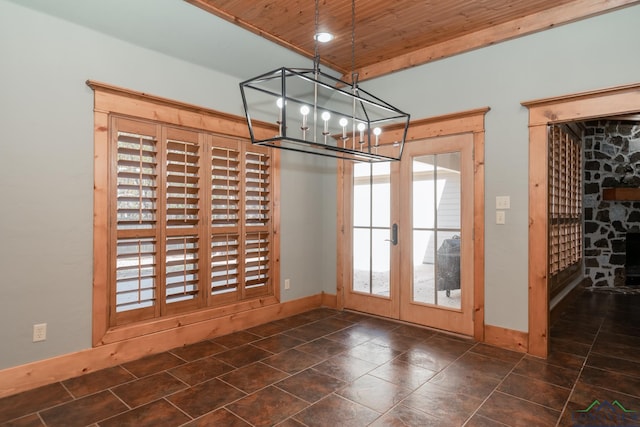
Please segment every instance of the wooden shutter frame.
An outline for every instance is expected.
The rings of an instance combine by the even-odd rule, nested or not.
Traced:
[[[109,118],[111,114],[149,120],[237,138],[247,141],[249,137],[245,118],[130,90],[94,81],[86,81],[94,92],[94,218],[93,309],[92,342],[94,346],[121,341],[155,332],[181,327],[232,313],[244,311],[279,303],[280,216],[279,195],[280,159],[277,150],[271,151],[273,189],[270,236],[273,240],[270,267],[273,295],[253,299],[219,307],[206,308],[188,313],[162,317],[129,325],[111,327],[109,321],[109,286],[110,256],[108,248],[110,239],[109,212],[111,189],[109,170],[113,165],[114,159],[110,153]],[[264,139],[277,132],[277,127],[266,123],[254,124],[254,130]]]

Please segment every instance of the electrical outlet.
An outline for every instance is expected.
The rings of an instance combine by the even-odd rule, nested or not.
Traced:
[[[34,324],[33,327],[33,342],[37,342],[44,341],[46,340],[47,326],[46,322],[41,324]]]
[[[506,223],[506,218],[505,211],[496,211],[496,224],[498,224],[502,225]]]
[[[285,291],[286,290],[290,289],[290,279],[285,279],[284,284]]]

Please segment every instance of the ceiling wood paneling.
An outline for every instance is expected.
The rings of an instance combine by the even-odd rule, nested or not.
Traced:
[[[369,79],[488,45],[634,4],[640,3],[640,0],[390,0],[356,0],[355,56],[352,55],[352,6],[350,0],[321,0],[319,10],[319,30],[333,33],[337,37],[332,42],[320,45],[319,52],[323,64],[344,74],[344,79],[349,81],[352,70],[358,71],[360,80]],[[185,0],[190,3],[310,58],[314,56],[315,0]]]

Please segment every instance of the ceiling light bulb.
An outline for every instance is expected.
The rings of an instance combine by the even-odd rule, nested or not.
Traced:
[[[373,131],[374,135],[378,136],[380,135],[382,131],[381,132],[381,128],[377,127],[373,129]]]
[[[357,126],[358,131],[363,132],[365,130],[366,126],[364,123],[359,123]]]
[[[329,112],[326,111],[322,113],[321,117],[325,122],[329,120],[331,116]]]
[[[300,108],[300,112],[303,116],[307,116],[309,114],[310,110],[308,106],[304,105]]]
[[[342,127],[346,127],[348,123],[348,120],[345,118],[341,118],[339,121],[339,125]]]
[[[282,109],[283,107],[283,100],[282,98],[278,98],[276,102],[278,108]]]
[[[322,43],[326,43],[333,40],[334,38],[333,34],[326,32],[320,32],[314,35],[314,39]]]

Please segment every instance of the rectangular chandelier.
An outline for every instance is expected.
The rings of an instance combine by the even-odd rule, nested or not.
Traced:
[[[410,115],[383,101],[360,88],[315,69],[295,69],[282,67],[239,84],[251,140],[254,144],[347,160],[369,162],[396,161],[401,159],[410,119]],[[253,129],[252,121],[278,124],[278,132],[271,137],[266,139],[257,139]]]

